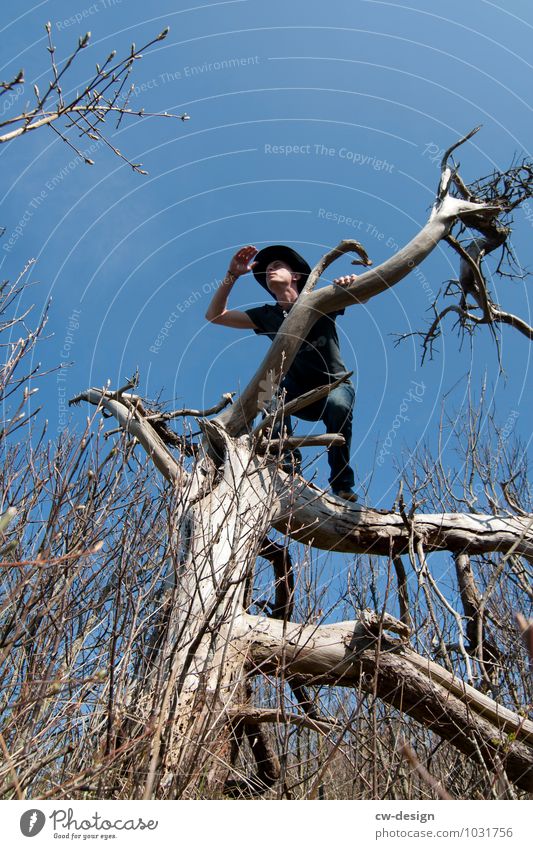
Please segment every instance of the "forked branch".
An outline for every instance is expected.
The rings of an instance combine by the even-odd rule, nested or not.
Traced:
[[[445,156],[436,200],[427,223],[415,237],[392,257],[373,269],[364,272],[354,283],[344,287],[329,285],[317,290],[314,287],[325,270],[332,262],[350,251],[356,251],[366,265],[371,263],[359,242],[344,240],[322,257],[313,269],[298,299],[280,328],[266,356],[248,385],[232,407],[220,415],[220,421],[232,436],[238,435],[244,432],[258,412],[260,395],[263,399],[266,385],[275,387],[290,367],[301,345],[320,316],[363,302],[383,292],[403,279],[431,253],[439,242],[449,234],[454,222],[466,216],[481,223],[490,221],[501,209],[495,204],[473,202],[452,196],[449,192],[452,172]],[[447,155],[473,135],[475,129],[450,148]]]

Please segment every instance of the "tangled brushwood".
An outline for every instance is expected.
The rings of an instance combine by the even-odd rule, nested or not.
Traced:
[[[228,392],[209,410],[168,410],[138,394],[138,375],[118,389],[91,387],[71,399],[93,411],[83,433],[65,431],[56,443],[49,440],[34,399],[42,377],[30,355],[44,333],[46,316],[29,331],[30,316],[15,310],[24,276],[13,286],[3,284],[1,314],[6,356],[1,374],[4,457],[2,468],[0,645],[1,791],[2,798],[485,798],[519,798],[533,793],[531,566],[533,558],[533,524],[524,447],[512,437],[513,425],[483,414],[483,399],[472,396],[469,413],[441,421],[442,432],[462,450],[455,469],[421,446],[413,455],[391,510],[359,506],[325,493],[300,475],[282,469],[284,437],[270,438],[277,418],[326,396],[331,386],[314,390],[254,422],[267,385],[274,391],[318,314],[350,307],[374,297],[411,273],[441,240],[449,240],[462,259],[461,297],[472,298],[493,330],[501,313],[481,281],[480,256],[508,230],[516,172],[466,187],[448,159],[470,134],[445,153],[437,196],[427,223],[405,248],[346,288],[316,285],[322,273],[340,256],[365,250],[357,242],[343,241],[317,264],[259,369],[238,399]],[[481,235],[464,248],[452,228],[473,228]],[[321,552],[338,552],[335,577]],[[318,445],[315,436],[302,436],[298,445]],[[456,309],[475,315],[468,303]]]

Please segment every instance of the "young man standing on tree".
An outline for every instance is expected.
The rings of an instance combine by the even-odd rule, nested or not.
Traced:
[[[276,245],[267,247],[258,252],[256,247],[250,245],[239,250],[232,259],[226,276],[214,295],[206,313],[206,319],[213,323],[239,329],[252,329],[259,335],[266,335],[273,340],[304,286],[311,269],[307,262],[291,247]],[[320,316],[303,342],[292,364],[280,384],[280,389],[285,391],[285,402],[290,401],[310,390],[332,382],[347,371],[341,356],[335,320],[344,310]],[[328,432],[342,434],[346,443],[341,446],[331,446],[328,451],[330,474],[329,481],[334,494],[346,500],[356,501],[358,496],[353,492],[354,474],[350,464],[350,452],[352,429],[352,413],[355,396],[353,384],[348,380],[333,389],[326,398],[312,403],[300,410],[297,416],[308,421],[323,421]],[[227,309],[228,296],[236,280],[250,271],[263,288],[273,296],[275,303],[242,311]],[[334,279],[337,285],[346,285],[355,281],[356,274]],[[289,436],[292,432],[291,417],[285,417],[284,424]],[[297,465],[302,457],[297,449],[292,455]],[[282,427],[280,423],[271,434],[276,437]]]

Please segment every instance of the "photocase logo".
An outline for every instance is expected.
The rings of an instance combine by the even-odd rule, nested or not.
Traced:
[[[44,826],[46,821],[45,813],[37,809],[31,809],[22,814],[20,821],[20,829],[23,835],[27,837],[33,837],[40,833]]]

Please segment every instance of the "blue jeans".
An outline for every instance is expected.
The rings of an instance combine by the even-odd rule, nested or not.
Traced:
[[[345,444],[341,446],[331,446],[328,450],[328,461],[330,468],[329,482],[332,489],[336,491],[351,489],[354,485],[354,473],[350,465],[350,453],[352,433],[352,414],[355,398],[355,391],[352,383],[348,381],[339,385],[324,399],[314,402],[299,410],[297,414],[298,418],[308,421],[315,421],[322,420],[328,433],[339,433],[344,436]],[[304,390],[292,381],[286,377],[281,381],[280,390],[286,389],[285,402],[291,401],[303,394]],[[278,438],[282,428],[286,428],[287,435],[292,435],[293,431],[290,415],[274,424],[272,438]],[[296,449],[291,452],[298,463],[301,459],[301,453]]]

